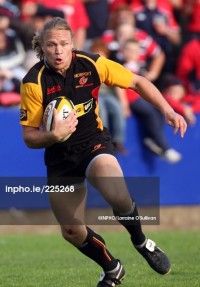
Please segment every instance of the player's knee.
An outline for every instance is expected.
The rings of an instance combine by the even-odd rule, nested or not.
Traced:
[[[87,235],[86,229],[80,226],[73,225],[71,226],[61,226],[61,230],[63,238],[72,244],[78,247],[79,246],[83,243]]]
[[[71,242],[72,241],[77,237],[78,233],[75,227],[74,229],[74,226],[61,226],[61,230],[63,238],[66,240]]]

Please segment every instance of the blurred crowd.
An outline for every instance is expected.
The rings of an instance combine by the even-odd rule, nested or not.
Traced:
[[[196,114],[200,113],[200,0],[59,0],[55,1],[47,0],[0,0],[0,106],[8,107],[20,105],[20,82],[29,69],[38,61],[32,47],[32,40],[34,33],[41,29],[46,21],[56,16],[65,18],[73,29],[75,48],[89,52],[96,53],[122,64],[133,72],[144,76],[158,87],[166,99],[177,112],[183,115],[189,125],[195,125],[196,119]],[[152,152],[171,163],[179,162],[183,156],[169,144],[164,131],[165,122],[162,114],[133,91],[111,88],[104,85],[100,88],[99,102],[101,116],[105,126],[110,130],[116,150],[125,155],[129,152],[124,148],[126,123],[126,118],[132,115],[137,119],[142,144]]]

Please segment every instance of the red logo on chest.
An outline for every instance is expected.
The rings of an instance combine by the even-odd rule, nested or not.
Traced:
[[[59,85],[55,86],[54,86],[50,88],[47,88],[47,95],[53,94],[53,93],[61,91],[61,86]]]
[[[88,79],[88,78],[84,76],[80,78],[79,83],[81,85],[83,85],[87,83]]]

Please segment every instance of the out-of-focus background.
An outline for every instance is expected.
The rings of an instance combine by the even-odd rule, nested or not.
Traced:
[[[95,231],[103,233],[107,246],[116,257],[121,259],[128,273],[123,286],[178,287],[199,286],[199,278],[200,182],[200,155],[199,151],[200,141],[200,0],[194,0],[42,0],[0,0],[0,179],[0,248],[1,252],[0,273],[0,287],[16,286],[49,287],[69,286],[74,287],[96,286],[101,271],[98,266],[77,252],[76,248],[64,242],[60,234],[59,228],[49,206],[48,193],[33,192],[33,186],[42,188],[45,184],[45,168],[43,160],[44,150],[32,150],[27,148],[23,142],[21,128],[19,121],[20,95],[20,83],[26,73],[38,60],[32,48],[32,36],[42,28],[45,22],[56,16],[65,18],[73,29],[75,48],[88,52],[97,53],[122,64],[133,72],[144,76],[156,85],[173,108],[185,118],[188,124],[188,129],[184,138],[173,134],[173,129],[166,125],[163,116],[150,104],[146,102],[137,94],[132,91],[113,88],[102,85],[99,94],[100,115],[104,124],[110,131],[117,155],[133,196],[137,195],[136,202],[142,199],[145,204],[149,203],[148,211],[152,211],[157,217],[156,221],[150,221],[146,224],[142,221],[145,234],[155,241],[169,256],[172,266],[172,272],[167,276],[159,276],[152,271],[132,246],[128,235],[122,226],[106,219],[112,218],[112,211],[96,191],[89,190],[86,213],[87,222]]]
[[[111,132],[119,161],[126,177],[154,177],[159,179],[159,190],[161,213],[168,212],[166,216],[161,216],[161,227],[165,223],[176,228],[184,228],[187,221],[187,228],[199,228],[199,208],[200,204],[199,177],[200,109],[200,5],[199,1],[168,0],[164,1],[146,0],[82,0],[65,1],[13,0],[0,0],[0,104],[1,148],[0,152],[1,164],[0,170],[1,182],[1,193],[0,210],[4,216],[9,214],[9,220],[5,219],[5,224],[15,222],[16,218],[20,221],[21,210],[42,211],[50,210],[48,200],[45,196],[25,196],[18,198],[18,194],[9,194],[5,190],[5,180],[12,185],[16,178],[24,179],[30,177],[45,177],[45,167],[43,161],[43,150],[32,150],[27,148],[23,142],[19,118],[20,96],[19,92],[20,82],[29,69],[38,61],[31,45],[31,41],[34,33],[42,28],[45,22],[55,16],[66,18],[74,31],[75,48],[89,52],[99,53],[122,64],[133,72],[143,75],[156,85],[176,111],[184,116],[188,124],[188,130],[183,140],[178,134],[174,135],[172,129],[166,125],[160,113],[138,95],[128,90],[124,94],[129,105],[124,106],[117,90],[104,87],[100,90],[100,114],[105,125]],[[94,196],[88,197],[88,207],[105,208],[105,203]]]

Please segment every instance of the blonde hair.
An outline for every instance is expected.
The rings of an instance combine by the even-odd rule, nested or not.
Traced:
[[[73,38],[73,33],[70,26],[69,25],[66,21],[66,20],[60,17],[54,17],[44,25],[43,29],[35,33],[35,34],[32,41],[32,49],[36,51],[36,55],[40,60],[44,59],[44,53],[41,47],[43,42],[44,36],[47,30],[48,31],[53,29],[60,30],[66,30],[70,32],[71,34],[72,40]]]

